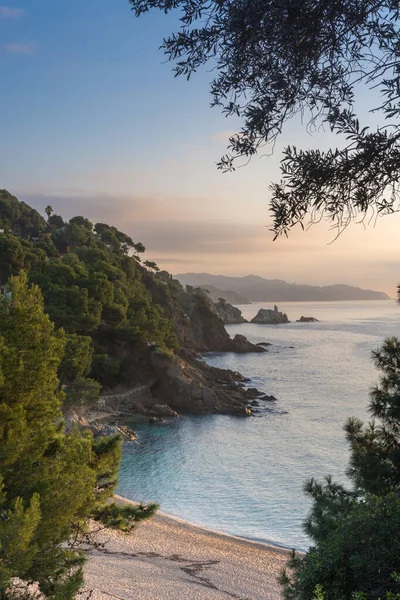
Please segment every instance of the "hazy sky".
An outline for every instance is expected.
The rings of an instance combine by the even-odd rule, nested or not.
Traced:
[[[279,178],[279,158],[281,149],[289,143],[305,147],[328,145],[328,135],[321,132],[310,137],[298,122],[291,122],[271,157],[261,157],[233,174],[221,174],[214,164],[225,151],[227,138],[238,124],[221,116],[217,109],[209,109],[208,83],[212,75],[205,70],[189,82],[171,77],[171,68],[158,48],[163,37],[173,29],[176,17],[154,12],[135,21],[127,0],[8,0],[4,5],[0,2],[0,185],[41,210],[49,203],[66,217],[80,214],[116,225],[147,246],[147,257],[173,273],[197,271],[237,275],[253,273],[266,277],[311,284],[348,283],[384,290],[393,296],[400,277],[399,215],[387,217],[365,230],[361,225],[351,227],[332,245],[333,234],[323,224],[306,232],[294,231],[288,240],[272,241],[268,208],[269,184]]]

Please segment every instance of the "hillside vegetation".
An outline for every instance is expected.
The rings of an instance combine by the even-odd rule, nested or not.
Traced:
[[[156,265],[150,261],[140,262],[146,247],[114,227],[103,223],[94,224],[80,215],[66,221],[59,215],[53,214],[50,206],[46,208],[47,221],[35,210],[3,189],[0,193],[0,285],[4,286],[10,277],[26,271],[29,283],[38,284],[44,299],[44,308],[53,323],[66,334],[66,344],[58,375],[66,395],[66,405],[87,404],[96,399],[101,391],[123,390],[153,382],[149,394],[164,403],[178,402],[182,389],[171,391],[180,375],[179,369],[159,390],[153,381],[163,379],[168,366],[155,360],[154,352],[171,359],[176,352],[181,355],[180,360],[195,360],[199,352],[216,350],[223,351],[261,351],[241,336],[234,340],[230,338],[211,301],[201,289],[185,288],[165,271],[160,272]],[[184,408],[193,410],[192,393],[185,392]],[[223,407],[229,405],[229,399],[225,397]],[[178,369],[169,362],[168,368]],[[217,396],[224,392],[216,391]]]
[[[146,342],[156,344],[165,349],[178,348],[178,343],[172,322],[164,316],[162,308],[154,302],[142,279],[144,268],[139,265],[139,256],[146,248],[114,227],[101,223],[93,224],[79,215],[65,223],[61,216],[50,213],[47,222],[33,209],[3,190],[0,194],[0,227],[3,231],[0,236],[0,284],[4,285],[10,276],[25,270],[30,281],[39,285],[44,298],[45,310],[57,327],[62,327],[67,335],[66,352],[60,368],[60,377],[70,393],[97,389],[94,380],[107,388],[131,378],[130,364],[115,348]]]

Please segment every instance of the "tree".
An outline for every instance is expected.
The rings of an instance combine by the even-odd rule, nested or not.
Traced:
[[[162,47],[170,60],[175,62],[175,75],[184,75],[188,79],[201,67],[210,61],[216,75],[211,84],[212,105],[219,107],[226,116],[238,116],[243,122],[241,130],[230,138],[229,153],[220,160],[219,169],[232,170],[240,159],[250,160],[263,146],[273,144],[288,120],[300,112],[311,128],[322,124],[345,140],[341,148],[327,151],[311,150],[300,151],[291,146],[284,151],[282,163],[283,180],[272,186],[273,231],[278,235],[303,222],[309,214],[313,221],[325,216],[340,229],[358,215],[365,217],[370,209],[381,216],[399,209],[400,128],[396,120],[400,114],[400,53],[398,41],[399,3],[392,0],[338,0],[252,0],[245,2],[238,0],[129,0],[136,17],[154,8],[166,11],[181,10],[180,29],[162,42]],[[375,101],[371,92],[370,109],[377,114],[377,128],[373,129],[361,126],[355,112],[356,97],[360,86],[377,89],[382,96]]]
[[[158,266],[154,261],[149,261],[147,260],[143,263],[145,267],[146,267],[151,271],[155,273],[159,271],[161,271],[160,270]]]
[[[316,585],[323,585],[327,600],[349,600],[353,591],[364,592],[370,600],[383,599],[386,592],[400,593],[400,581],[390,576],[399,568],[400,541],[400,339],[390,337],[373,355],[374,363],[381,373],[379,383],[371,390],[369,411],[374,420],[366,425],[358,419],[350,418],[345,425],[346,436],[350,446],[350,457],[348,475],[354,486],[349,490],[327,477],[323,485],[313,479],[305,483],[305,491],[313,501],[312,511],[305,523],[305,530],[315,543],[304,557],[293,556],[289,565],[293,575],[283,574],[282,579],[286,600],[309,600]]]
[[[57,373],[64,351],[65,335],[61,328],[57,330],[43,310],[43,300],[37,286],[28,287],[26,274],[11,279],[9,290],[0,299],[0,512],[0,600],[8,600],[15,597],[13,583],[17,577],[23,584],[32,583],[39,586],[41,597],[53,600],[68,600],[74,597],[82,582],[83,553],[72,539],[79,540],[79,533],[85,531],[90,514],[95,511],[97,517],[116,484],[116,477],[120,456],[120,443],[117,437],[105,438],[95,441],[89,433],[81,434],[76,430],[66,435],[60,408],[64,396],[59,387]],[[155,507],[138,508],[136,516],[124,515],[127,520],[136,521],[151,515]],[[31,597],[24,586],[17,597],[27,599]]]
[[[399,568],[400,544],[400,501],[395,493],[384,496],[375,496],[369,495],[361,502],[355,503],[352,508],[338,519],[335,529],[315,546],[308,551],[304,558],[293,556],[289,564],[294,574],[291,581],[286,577],[282,578],[285,588],[285,599],[290,600],[311,600],[315,589],[319,585],[324,589],[326,600],[354,600],[354,592],[365,593],[364,600],[382,600],[393,597],[385,594],[400,594],[400,581],[393,576]]]
[[[49,205],[47,205],[45,209],[45,213],[47,216],[49,220],[50,218],[53,213],[53,208]]]
[[[4,285],[10,277],[11,275],[15,275],[24,267],[25,257],[26,254],[20,240],[14,236],[7,234],[0,235],[0,284]]]

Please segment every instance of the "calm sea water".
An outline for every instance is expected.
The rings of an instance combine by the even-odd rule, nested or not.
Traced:
[[[302,491],[303,481],[312,476],[320,477],[329,474],[344,482],[348,452],[342,428],[347,417],[353,415],[366,419],[369,388],[378,377],[370,359],[371,351],[379,346],[386,336],[400,335],[400,307],[393,301],[374,302],[286,303],[278,306],[294,321],[302,315],[317,317],[321,322],[308,324],[293,323],[276,326],[244,324],[226,328],[231,335],[244,334],[253,342],[269,341],[273,344],[265,354],[210,354],[205,359],[214,366],[236,370],[249,377],[257,388],[278,398],[278,402],[252,419],[223,416],[182,417],[166,425],[137,425],[138,441],[126,444],[120,474],[119,493],[133,500],[158,502],[164,512],[209,528],[252,539],[305,549],[310,543],[301,526],[310,505]],[[244,316],[250,320],[265,303],[240,307]]]

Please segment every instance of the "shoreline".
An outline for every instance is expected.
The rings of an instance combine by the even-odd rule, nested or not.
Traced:
[[[171,515],[160,510],[158,510],[154,518],[158,518],[166,522],[171,521],[175,522],[187,528],[191,528],[205,534],[210,535],[210,537],[215,536],[219,538],[224,537],[238,542],[258,546],[263,549],[274,551],[282,551],[289,554],[293,549],[292,547],[270,541],[265,542],[244,537],[209,528],[207,526],[194,523],[173,515]],[[125,504],[137,505],[138,503],[117,494],[112,495],[116,501]],[[295,549],[297,553],[301,554],[305,552],[304,550],[299,550]]]
[[[281,600],[281,590],[277,578],[291,554],[288,549],[229,535],[201,527],[162,513],[158,513],[151,519],[140,523],[134,532],[127,534],[111,530],[103,530],[96,534],[97,546],[89,549],[85,572],[85,583],[81,598],[86,597],[89,593],[92,600],[223,600],[230,598],[237,600]],[[136,504],[120,496],[114,496],[118,503]]]

